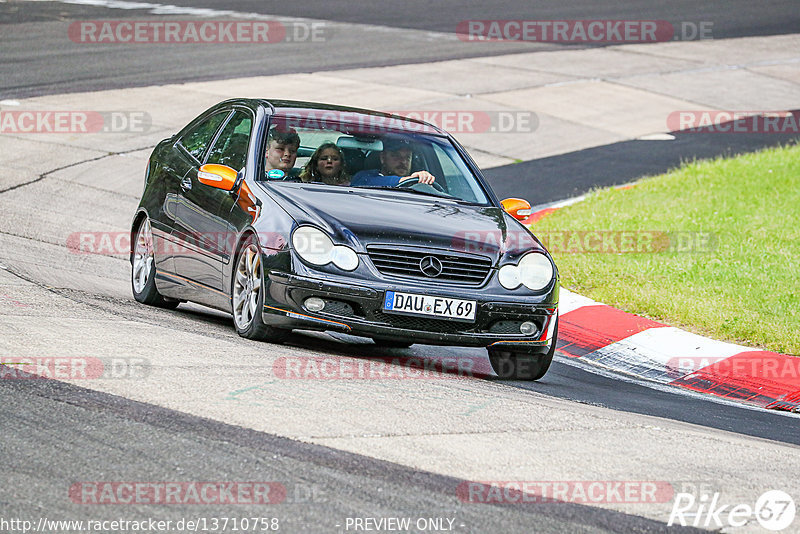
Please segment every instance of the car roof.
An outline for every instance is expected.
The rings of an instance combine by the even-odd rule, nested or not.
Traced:
[[[375,123],[382,123],[386,120],[391,121],[392,129],[407,130],[419,133],[426,133],[442,135],[448,135],[445,131],[427,122],[411,117],[361,108],[305,101],[283,100],[270,100],[262,99],[257,102],[272,110],[273,114],[278,116],[292,115],[306,117],[315,117],[320,118],[325,116],[334,113],[339,117],[341,122],[349,122],[357,117],[369,116],[373,118],[370,122]]]
[[[371,121],[367,120],[367,124],[386,125],[391,129],[419,133],[423,133],[448,136],[448,132],[432,124],[422,120],[407,116],[360,108],[306,101],[241,98],[232,98],[219,103],[210,109],[216,109],[237,104],[248,107],[254,110],[259,107],[263,107],[269,115],[322,118],[330,122],[336,122],[337,118],[330,118],[329,113],[339,114],[339,122],[349,122],[367,117],[372,117]]]

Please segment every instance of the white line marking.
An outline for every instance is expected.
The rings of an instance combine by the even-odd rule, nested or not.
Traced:
[[[608,356],[613,360],[623,360],[640,361],[644,360],[648,363],[659,365],[665,370],[668,363],[676,364],[677,360],[687,358],[714,361],[727,358],[743,352],[753,350],[743,346],[711,339],[673,327],[661,327],[648,329],[611,344],[596,351],[598,357]]]
[[[652,141],[670,141],[675,139],[675,136],[668,133],[654,133],[639,137],[637,140]]]
[[[597,305],[601,305],[601,304],[589,298],[570,291],[562,287],[560,290],[559,309],[559,315],[562,316],[565,314],[585,306]]]
[[[555,208],[557,209],[571,205],[581,201],[587,196],[585,195],[579,195],[581,196],[573,197],[568,199],[556,201],[548,203],[537,205],[532,207],[532,212],[540,211],[544,209]]]

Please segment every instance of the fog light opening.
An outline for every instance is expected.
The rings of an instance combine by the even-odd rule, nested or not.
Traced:
[[[520,332],[524,335],[531,335],[535,333],[538,329],[536,324],[527,320],[526,322],[521,323],[520,328]]]
[[[311,297],[304,300],[304,305],[308,311],[314,312],[318,312],[323,310],[325,306],[325,300],[315,297]]]

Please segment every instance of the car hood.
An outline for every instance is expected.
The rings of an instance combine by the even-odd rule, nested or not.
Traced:
[[[544,249],[529,232],[500,208],[492,206],[475,206],[404,192],[323,186],[308,184],[278,184],[264,187],[299,225],[310,224],[324,229],[338,241],[350,244],[359,252],[364,252],[366,245],[377,243],[410,246],[420,246],[485,255],[496,259],[504,253],[516,254],[523,251]]]

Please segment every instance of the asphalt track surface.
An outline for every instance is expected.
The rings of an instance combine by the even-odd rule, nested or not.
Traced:
[[[64,500],[64,488],[80,480],[163,480],[191,478],[198,480],[286,480],[289,487],[287,502],[269,511],[287,525],[285,531],[331,531],[348,516],[457,516],[467,532],[561,532],[658,532],[666,529],[663,524],[633,516],[580,505],[532,506],[464,506],[452,494],[460,480],[212,421],[59,382],[0,380],[0,399],[5,413],[0,421],[0,451],[6,463],[0,506],[4,516],[40,516],[45,511],[61,517],[117,518],[119,511],[99,506],[88,512]],[[99,49],[78,45],[64,50],[63,33],[69,21],[96,18],[146,17],[140,12],[53,3],[0,3],[3,54],[0,63],[0,96],[4,98],[202,79],[412,62],[551,48],[558,45],[508,44],[470,49],[462,43],[444,40],[438,46],[407,40],[401,48],[386,40],[383,48],[371,49],[368,56],[357,54],[358,34],[327,43],[325,52],[280,50],[255,58],[247,48],[226,47],[205,57],[202,66],[189,61],[193,48],[166,53],[167,48]],[[508,382],[508,386],[616,410],[659,417],[791,444],[800,444],[794,420],[777,413],[763,412],[608,377],[577,365],[555,365],[543,381],[533,384]],[[515,177],[530,174],[563,185],[542,201],[560,200],[596,186],[617,184],[679,164],[680,160],[755,149],[787,139],[739,136],[735,139],[685,134],[671,142],[634,141],[498,168],[486,173],[501,196],[505,186],[516,192],[536,187],[536,183],[514,184]],[[582,2],[563,7],[555,2],[540,4],[532,14],[529,7],[507,2],[458,4],[458,20],[473,18],[496,19],[642,18],[697,21],[713,19],[717,38],[795,32],[800,23],[794,2],[751,3],[729,1],[721,15],[711,3],[673,2],[656,7],[640,2]],[[326,19],[344,23],[391,25],[396,28],[452,33],[455,4],[451,1],[392,3],[376,14],[373,3],[331,2],[227,2],[224,9]],[[187,331],[230,332],[230,318],[192,306],[173,311]],[[340,350],[297,333],[291,343],[325,352],[369,357],[375,351],[355,346]],[[131,303],[79,292],[69,297],[97,308],[132,308]],[[156,515],[164,519],[186,517],[187,509],[164,507]],[[229,509],[190,511],[197,516],[232,515]],[[264,515],[264,511],[242,507],[239,515]],[[429,348],[413,347],[411,353],[424,355]],[[151,319],[148,308],[138,307],[137,313]],[[191,2],[192,7],[211,3]]]
[[[298,2],[231,1],[227,2],[187,1],[146,3],[206,8],[237,12],[232,18],[211,15],[204,20],[233,20],[252,13],[327,21],[320,42],[281,42],[260,46],[236,44],[205,45],[183,44],[179,46],[152,44],[89,44],[72,42],[68,36],[69,23],[85,20],[167,20],[162,16],[154,17],[148,9],[111,9],[90,5],[9,0],[0,4],[0,17],[2,57],[0,61],[0,97],[17,98],[48,94],[193,81],[401,64],[583,46],[533,42],[480,43],[459,41],[455,33],[458,23],[465,20],[592,20],[666,20],[678,28],[683,23],[711,23],[713,39],[794,33],[800,25],[800,14],[793,0],[777,0],[766,3],[733,0],[722,3],[685,0],[667,2],[633,1],[522,2],[510,0],[492,2],[451,0],[396,2],[306,0]],[[198,17],[177,13],[168,20],[192,20]]]
[[[281,532],[344,532],[347,517],[405,517],[457,518],[453,530],[461,532],[529,532],[556,533],[571,532],[648,533],[665,531],[662,523],[573,503],[481,505],[462,503],[455,495],[455,489],[462,481],[324,447],[299,442],[156,407],[54,381],[5,381],[0,384],[0,399],[4,413],[0,446],[5,461],[4,486],[18,490],[11,501],[5,489],[1,495],[2,516],[9,517],[90,518],[94,520],[114,520],[122,515],[176,521],[183,518],[214,517],[278,517]],[[124,514],[110,506],[80,506],[64,499],[67,488],[84,481],[121,480],[138,482],[180,479],[187,475],[197,481],[284,481],[286,501],[269,506],[259,505],[157,506],[126,507]],[[81,455],[68,453],[80,449]]]
[[[789,0],[767,2],[758,5],[742,0],[727,1],[723,11],[715,3],[692,0],[673,0],[669,2],[652,2],[648,0],[581,0],[566,2],[556,0],[521,2],[517,0],[494,0],[490,2],[477,0],[413,0],[401,2],[375,2],[367,0],[304,0],[291,2],[247,0],[226,2],[228,9],[266,13],[288,16],[318,18],[342,22],[391,26],[401,28],[453,33],[458,23],[464,20],[581,20],[600,19],[623,20],[665,20],[671,23],[709,21],[714,23],[715,38],[722,38],[793,33],[800,22],[795,3]],[[218,3],[211,1],[179,1],[172,4],[211,8]]]
[[[0,380],[0,400],[5,415],[0,421],[0,452],[4,459],[4,484],[0,491],[0,509],[5,517],[111,520],[116,518],[173,520],[202,517],[277,517],[286,532],[342,532],[347,517],[455,517],[458,532],[666,532],[664,524],[634,516],[572,503],[483,505],[461,503],[453,491],[463,480],[417,470],[359,455],[293,440],[51,380]],[[794,419],[782,414],[749,409],[638,382],[598,374],[559,358],[547,376],[537,383],[506,382],[505,386],[585,404],[673,420],[791,444],[800,443]],[[85,506],[66,499],[68,489],[78,482],[103,480],[138,482],[169,480],[228,481],[279,481],[286,488],[287,500],[275,506],[217,505],[125,506]],[[48,290],[73,302],[133,320],[171,322],[175,332],[187,331],[211,337],[231,337],[230,317],[195,305],[183,305],[175,311],[153,310],[130,301],[81,291]],[[327,356],[376,357],[372,343],[350,344],[332,342],[323,335],[295,333],[286,344]],[[443,356],[441,347],[416,346],[406,350],[384,350],[394,356]]]

